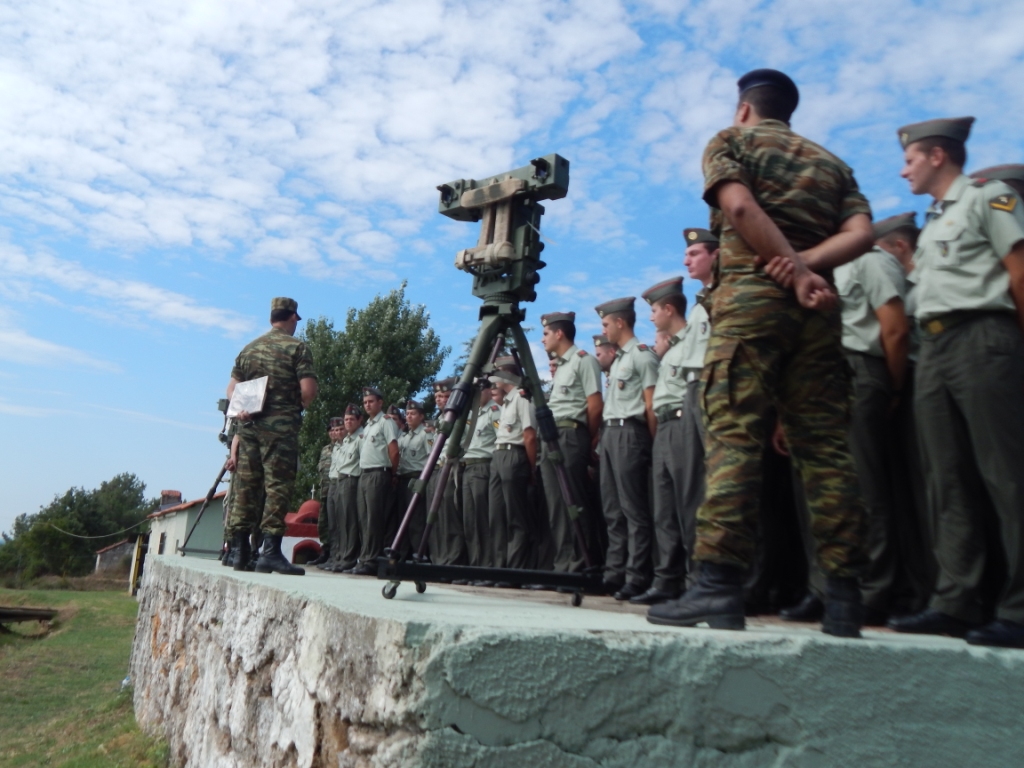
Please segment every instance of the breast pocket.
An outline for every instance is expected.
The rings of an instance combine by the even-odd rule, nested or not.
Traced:
[[[555,386],[557,393],[563,396],[569,395],[576,388],[577,376],[576,371],[571,371],[571,372],[559,374],[558,382]]]
[[[949,269],[959,267],[963,258],[965,224],[955,221],[949,221],[941,225],[933,241],[933,253],[934,257],[933,266],[939,269]]]

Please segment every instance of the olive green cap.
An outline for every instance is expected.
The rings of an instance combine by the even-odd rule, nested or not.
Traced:
[[[964,143],[967,141],[972,125],[975,121],[975,117],[962,117],[958,118],[951,118],[935,119],[907,125],[898,129],[898,134],[901,145],[904,149],[913,143],[929,137],[944,137]]]
[[[383,400],[383,396],[379,389],[370,386],[362,387],[363,396],[370,395],[377,397],[379,399]]]
[[[1024,164],[1007,164],[987,168],[977,171],[971,174],[971,178],[982,181],[995,180],[1000,180],[1012,187],[1020,195],[1024,196]]]
[[[911,211],[886,218],[874,223],[873,228],[873,234],[875,241],[899,229],[911,228],[917,231],[916,218],[916,213]]]
[[[332,429],[344,426],[344,417],[331,417],[329,421],[329,427]]]
[[[598,314],[602,318],[611,313],[626,312],[634,309],[635,297],[625,297],[612,300],[596,306],[595,310]]]
[[[503,355],[505,356],[500,356],[495,359],[494,364],[495,368],[516,368],[516,361],[514,356],[510,355]]]
[[[425,412],[424,406],[418,401],[410,399],[406,403],[406,411],[414,410],[422,414]]]
[[[680,276],[668,279],[653,286],[643,293],[641,297],[651,305],[671,295],[682,295],[682,290],[683,278]]]
[[[277,297],[272,299],[271,304],[271,311],[279,310],[283,310],[296,313],[296,320],[301,320],[302,318],[298,316],[298,305],[296,301],[290,298],[284,297]]]
[[[545,327],[554,322],[564,322],[575,323],[575,312],[553,312],[541,316],[541,323]]]
[[[683,236],[687,246],[703,243],[707,243],[715,248],[719,247],[719,239],[709,230],[701,228],[687,228],[683,230]]]
[[[350,404],[346,406],[345,413],[346,416],[354,416],[358,417],[362,416],[362,412],[361,407],[357,404]]]
[[[593,335],[593,342],[595,347],[606,346],[612,346],[611,342],[607,338],[604,334]]]
[[[450,392],[457,382],[457,381],[454,377],[451,377],[440,380],[438,380],[433,383],[433,391],[436,393],[441,393]]]
[[[489,376],[489,380],[493,383],[510,383],[513,385],[518,387],[521,382],[521,377],[512,372],[501,370],[496,370]]]

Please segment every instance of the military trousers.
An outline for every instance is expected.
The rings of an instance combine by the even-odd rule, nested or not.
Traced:
[[[542,454],[541,470],[548,517],[549,537],[553,551],[553,571],[581,571],[585,563],[582,550],[579,543],[562,494],[556,471],[545,445]],[[589,429],[582,425],[576,428],[560,427],[558,443],[566,476],[574,503],[580,510],[578,519],[586,542],[592,538],[593,512],[590,502],[588,467],[591,450],[591,438]]]
[[[524,446],[512,446],[508,448],[496,446],[491,466],[489,499],[491,511],[491,544],[495,567],[529,568],[533,566],[529,532],[530,502],[529,487],[532,481],[532,472]]]
[[[431,561],[437,564],[460,565],[465,563],[465,542],[460,504],[461,467],[456,463],[449,474],[437,514],[437,518],[429,536],[429,548]],[[443,467],[439,464],[435,469],[428,483],[427,510],[432,505],[441,478]]]
[[[231,533],[250,533],[258,523],[264,533],[270,535],[284,535],[286,527],[285,516],[290,510],[299,456],[298,432],[301,425],[301,418],[268,416],[243,426],[239,431],[238,464],[235,474],[238,484],[233,506]]]
[[[614,584],[628,583],[636,587],[646,589],[652,577],[652,553],[653,523],[649,494],[652,440],[647,424],[639,419],[627,419],[624,424],[606,423],[602,433],[600,448],[601,471],[600,476],[602,503],[608,534],[608,547],[605,560],[605,581]]]
[[[359,475],[344,475],[330,483],[330,498],[333,506],[329,507],[336,520],[331,540],[331,565],[347,569],[353,567],[358,563],[361,542],[358,506],[358,497]]]
[[[424,493],[418,499],[409,519],[400,547],[403,555],[418,551],[425,530],[427,514],[427,501]],[[419,477],[419,472],[400,475],[399,480],[399,504],[395,520],[396,526],[394,532],[388,531],[393,537],[386,542],[386,546],[391,546],[398,528],[409,511],[415,493],[412,485]]]
[[[468,565],[475,566],[494,567],[492,550],[490,540],[491,535],[489,521],[489,490],[491,470],[491,459],[470,459],[465,461],[461,479],[462,483],[461,492],[463,527]]]
[[[363,469],[359,478],[357,498],[361,548],[359,558],[359,564],[374,564],[376,560],[383,552],[384,547],[392,543],[385,539],[393,524],[395,504],[395,487],[390,469],[380,468],[378,469]]]
[[[785,429],[791,457],[803,483],[820,565],[826,574],[842,577],[858,576],[863,566],[864,511],[859,486],[848,442],[851,391],[849,370],[841,346],[841,329],[838,314],[802,309],[793,298],[766,298],[738,303],[738,291],[719,295],[714,296],[713,326],[702,375],[706,438],[707,485],[705,499],[698,512],[695,559],[749,568],[754,562],[764,456],[777,411]]]
[[[331,484],[333,481],[329,480],[325,482],[323,480],[319,499],[320,503],[320,510],[317,520],[318,538],[323,546],[331,542],[330,519],[330,514],[329,516]]]
[[[935,335],[923,335],[916,375],[915,407],[929,500],[935,515],[935,552],[939,570],[931,607],[971,623],[984,620],[981,587],[987,559],[993,554],[986,544],[989,513],[992,509],[1006,563],[1006,577],[996,605],[996,617],[1024,624],[1024,397],[1024,337],[1012,313],[982,315]]]

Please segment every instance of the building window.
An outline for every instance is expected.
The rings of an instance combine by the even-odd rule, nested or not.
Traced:
[[[161,531],[158,546],[158,550],[157,554],[163,554],[165,549],[166,537],[166,533]]]

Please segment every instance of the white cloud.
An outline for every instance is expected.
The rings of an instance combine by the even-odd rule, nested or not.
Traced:
[[[119,368],[115,364],[98,359],[84,352],[40,338],[32,336],[18,327],[11,312],[7,310],[0,310],[0,360],[21,365],[49,367],[81,367],[110,372],[119,372]],[[22,415],[40,415],[44,409],[24,408]],[[5,413],[16,413],[12,409],[21,407],[7,403]]]

